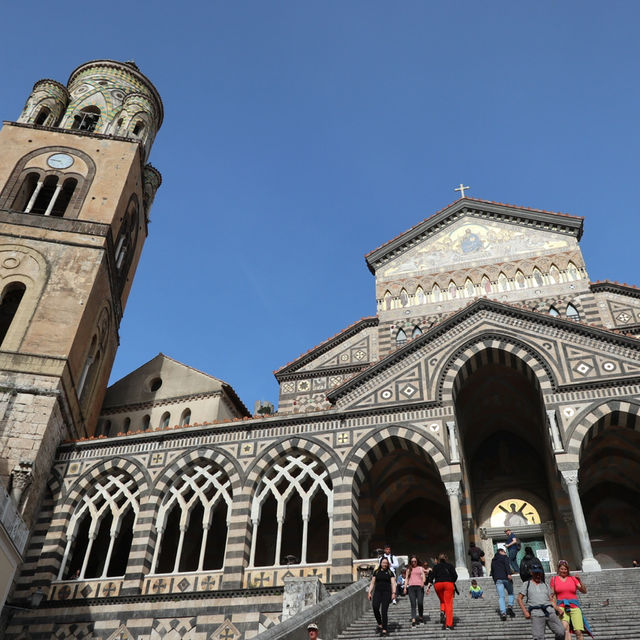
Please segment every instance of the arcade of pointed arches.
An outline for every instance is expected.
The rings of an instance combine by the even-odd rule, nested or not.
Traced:
[[[511,269],[505,267],[494,277],[473,271],[467,274],[456,274],[452,276],[443,276],[432,282],[423,282],[416,285],[412,291],[407,290],[406,286],[390,286],[378,301],[378,311],[390,310],[457,299],[470,298],[505,292],[575,281],[584,277],[584,269],[577,266],[569,260],[565,268],[561,270],[553,263],[545,273],[537,266],[530,269],[515,266]]]
[[[193,460],[182,457],[178,477],[158,496],[157,487],[150,495],[147,474],[131,462],[123,460],[108,468],[105,462],[98,465],[75,484],[65,501],[66,540],[58,580],[98,578],[124,575],[140,511],[154,512],[154,534],[148,543],[152,553],[151,573],[195,572],[222,568],[234,497],[241,492],[237,468],[222,456],[207,460],[200,454]],[[299,448],[307,442],[297,438],[294,446],[284,449],[269,463],[265,460],[253,470],[253,489],[251,503],[251,548],[248,566],[281,566],[287,562],[300,564],[330,562],[334,491],[334,484],[327,467],[336,467],[331,455],[315,445],[310,447],[323,453],[322,458]],[[421,456],[433,464],[434,477],[441,483],[441,473],[448,464],[440,448],[425,437],[416,442],[417,433],[405,428],[390,427],[355,444],[344,466],[353,479],[354,496],[359,493],[371,469],[392,451]],[[607,433],[604,424],[620,422],[613,406],[593,409],[580,423],[605,412],[587,430],[594,433],[593,440]],[[311,540],[309,524],[314,517],[327,519],[322,526],[316,520],[313,529],[323,531],[323,541]],[[626,419],[625,425],[638,434],[640,407],[631,404],[635,420]],[[199,540],[187,552],[184,542],[186,538]],[[591,445],[586,431],[582,434],[583,450]],[[523,496],[538,511],[535,497]],[[389,503],[382,494],[377,504]],[[576,443],[581,434],[574,433],[572,443]],[[273,550],[270,558],[263,550]],[[485,501],[484,512],[490,503]]]

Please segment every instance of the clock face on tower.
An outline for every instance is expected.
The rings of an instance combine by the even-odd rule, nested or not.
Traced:
[[[65,169],[71,166],[74,161],[72,157],[66,154],[62,153],[57,153],[50,156],[47,161],[48,165],[53,168],[60,169]]]

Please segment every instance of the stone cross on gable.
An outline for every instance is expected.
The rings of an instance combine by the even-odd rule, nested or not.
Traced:
[[[461,196],[459,197],[464,198],[465,196],[465,192],[464,194],[465,189],[469,189],[471,187],[467,186],[464,186],[463,183],[460,183],[459,187],[455,188],[454,191],[459,191],[461,192]]]

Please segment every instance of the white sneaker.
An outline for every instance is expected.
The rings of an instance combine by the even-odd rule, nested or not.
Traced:
[[[394,605],[397,605],[397,599],[394,598],[392,601],[393,606]]]

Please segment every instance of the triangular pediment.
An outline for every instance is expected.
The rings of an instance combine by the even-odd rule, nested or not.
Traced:
[[[371,271],[380,277],[392,277],[420,273],[427,273],[476,265],[500,262],[506,259],[525,258],[575,249],[582,232],[583,219],[578,217],[464,198],[454,203],[366,256],[367,263]]]
[[[532,354],[533,360],[540,365],[551,386],[559,389],[597,382],[640,378],[640,340],[610,331],[489,300],[482,299],[457,312],[422,335],[355,376],[327,396],[339,409],[368,409],[399,404],[440,403],[444,393],[451,393],[451,389],[443,391],[443,383],[449,371],[455,373],[454,361],[467,347],[473,352],[483,345],[499,345],[506,351]]]
[[[149,402],[154,402],[195,395],[219,392],[223,390],[235,400],[245,416],[249,414],[231,388],[226,382],[191,367],[160,353],[154,358],[116,382],[107,389],[102,410]]]
[[[372,339],[379,321],[375,316],[361,319],[274,372],[276,377],[280,382],[292,373],[330,370],[345,367],[359,367],[371,361],[376,355],[373,351]]]

